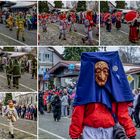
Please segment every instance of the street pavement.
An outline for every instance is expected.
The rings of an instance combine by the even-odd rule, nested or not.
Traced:
[[[64,117],[66,118],[61,118],[60,122],[54,122],[52,113],[47,113],[44,115],[39,115],[39,130],[38,135],[39,133],[39,139],[61,139],[65,138],[63,139],[68,139],[70,138],[68,133],[69,131],[70,118]]]
[[[31,79],[31,74],[27,73],[22,74],[20,79],[19,80],[20,85],[19,83],[19,89],[13,88],[11,85],[11,89],[8,88],[6,74],[4,72],[0,72],[0,91],[5,92],[33,92],[37,91],[37,80],[35,79]]]
[[[4,24],[0,24],[0,45],[6,46],[9,45],[26,46],[30,45],[32,46],[36,46],[37,44],[37,30],[29,31],[26,29],[25,30],[25,42],[23,42],[21,36],[20,36],[18,41],[16,38],[16,29],[14,26],[13,31],[9,31],[9,28],[6,28]]]
[[[70,118],[66,117],[62,117],[60,121],[61,122],[55,122],[53,119],[53,114],[51,113],[46,113],[43,115],[39,115],[39,129],[38,133],[39,135],[39,139],[67,139],[71,138],[69,136],[69,127],[71,120]],[[140,129],[137,129],[137,137],[135,138],[140,139]]]
[[[66,40],[60,39],[59,38],[59,27],[58,23],[52,23],[54,24],[50,24],[46,25],[48,26],[47,28],[47,32],[43,32],[42,29],[41,25],[39,29],[40,33],[40,45],[58,45],[56,46],[61,45],[89,45],[87,41],[85,44],[83,44],[82,39],[84,36],[85,38],[84,26],[80,24],[78,24],[76,25],[77,29],[77,32],[72,31],[68,33],[67,31],[66,36]],[[93,45],[97,45],[99,44],[98,39],[97,35],[96,37],[96,32],[94,27],[93,32],[93,39],[94,37]]]
[[[15,139],[37,139],[37,123],[36,121],[21,119],[18,120],[14,123],[14,127]],[[5,117],[0,116],[0,139],[6,139],[10,138],[9,133],[8,121],[7,120]]]
[[[105,45],[112,46],[117,45],[115,46],[122,45],[128,45],[133,46],[140,45],[140,41],[136,43],[133,43],[129,41],[129,25],[125,24],[122,24],[122,26],[120,30],[117,30],[113,24],[112,29],[112,31],[111,32],[107,32],[106,29],[106,27],[101,27],[100,30],[100,45]]]

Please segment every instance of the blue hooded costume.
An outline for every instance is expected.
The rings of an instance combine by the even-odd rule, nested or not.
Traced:
[[[127,80],[126,75],[124,71],[123,66],[120,59],[117,51],[113,52],[88,52],[82,53],[81,60],[81,66],[78,84],[77,85],[77,89],[75,98],[73,106],[84,105],[90,103],[101,103],[105,105],[110,109],[112,108],[112,102],[129,102],[133,101],[132,91],[130,89],[129,84]],[[108,64],[109,68],[109,76],[105,86],[101,87],[96,83],[95,78],[95,64],[99,61],[104,61]]]

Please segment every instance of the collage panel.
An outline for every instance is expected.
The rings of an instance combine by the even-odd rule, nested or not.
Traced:
[[[133,99],[133,95],[136,98],[138,92],[140,92],[140,61],[139,56],[140,52],[140,48],[131,46],[131,47],[120,46],[112,47],[106,47],[108,46],[100,47],[96,46],[92,47],[67,47],[61,46],[57,47],[56,46],[52,47],[40,47],[38,51],[39,64],[38,65],[38,79],[39,95],[38,100],[39,114],[38,139],[68,139],[72,138],[75,139],[77,138],[88,139],[97,137],[109,139],[113,136],[112,132],[113,132],[114,121],[110,111],[105,107],[111,108],[115,108],[119,117],[119,121],[124,128],[127,134],[123,134],[119,136],[120,138],[125,137],[130,138],[129,133],[132,133],[131,138],[140,138],[140,130],[137,124],[136,115],[134,112],[135,108],[130,103],[128,107],[128,102],[131,102]],[[107,135],[105,136],[101,132],[100,128],[102,128],[102,132],[106,131]],[[118,107],[116,108],[115,102],[117,102]],[[126,121],[128,122],[126,126]],[[95,132],[93,136],[93,132]]]
[[[19,93],[1,93],[0,96],[0,139],[37,139],[37,94],[35,93],[23,93],[17,92]]]
[[[9,46],[13,45],[20,46],[36,46],[37,44],[37,1],[28,1],[12,0],[6,1],[8,0],[6,0],[0,1],[0,44],[1,46],[5,45]]]
[[[100,21],[100,45],[108,45],[115,46],[120,45],[139,46],[140,44],[140,42],[139,37],[140,39],[139,30],[140,20],[139,11],[139,7],[140,1],[132,1],[128,0],[122,1],[115,1],[111,0],[113,1],[100,1],[100,16],[101,14]]]
[[[37,90],[37,48],[35,47],[15,47],[17,46],[9,47],[1,46],[0,49],[0,88],[1,92],[36,92]]]
[[[64,45],[66,46],[71,45],[98,45],[99,43],[99,2],[97,1],[63,1],[49,0],[47,1],[39,1],[38,3],[39,15],[38,13],[39,25],[39,45],[57,45],[55,46]]]

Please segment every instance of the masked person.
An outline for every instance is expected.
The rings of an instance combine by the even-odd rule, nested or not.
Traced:
[[[121,17],[117,15],[116,18],[116,28],[118,31],[121,27]]]
[[[14,106],[14,101],[13,100],[9,100],[8,103],[8,104],[5,109],[4,113],[4,117],[5,115],[9,123],[9,136],[10,134],[11,138],[14,138],[14,130],[13,132],[14,128],[13,123],[17,121],[18,119],[18,115],[16,110]]]
[[[55,96],[51,104],[53,108],[53,113],[54,121],[59,121],[61,118],[61,101],[58,95],[55,95]]]
[[[70,13],[71,17],[70,15],[71,19],[71,30],[73,27],[74,32],[77,32],[76,25],[76,13],[74,11]]]
[[[66,13],[64,12],[59,15],[60,23],[59,27],[60,33],[59,38],[60,40],[63,35],[63,40],[66,40],[66,32],[67,26]]]
[[[18,90],[19,86],[19,79],[21,76],[21,67],[17,59],[15,59],[13,63],[13,74],[12,72],[13,76],[13,87],[16,87]]]
[[[134,125],[129,115],[128,110],[129,104],[133,101],[133,97],[122,65],[121,61],[119,57],[118,52],[91,52],[89,53],[83,53],[81,57],[81,68],[78,82],[77,87],[76,95],[74,101],[74,108],[69,131],[70,136],[72,139],[81,138],[81,134],[83,139],[113,139],[135,138],[136,134],[136,130]]]
[[[7,23],[10,31],[12,31],[13,30],[14,20],[13,16],[11,15],[10,14],[7,20]]]
[[[17,34],[17,40],[19,40],[19,36],[21,33],[22,39],[22,41],[25,41],[24,34],[24,29],[25,31],[24,27],[25,23],[25,18],[23,17],[23,13],[21,12],[19,12],[19,14],[16,18]]]
[[[13,66],[12,68],[13,63],[12,65],[12,61],[13,60],[9,59],[8,64],[6,66],[6,72],[7,78],[8,88],[11,88],[11,82],[12,76]]]
[[[93,44],[93,33],[92,28],[94,24],[93,21],[93,15],[92,11],[87,11],[84,23],[86,36],[85,38],[82,38],[83,43],[86,43],[84,42],[88,41],[90,46],[91,45]]]
[[[133,43],[137,43],[139,39],[139,25],[137,21],[138,20],[134,20],[134,22],[131,22],[130,25],[129,37],[129,41],[131,41]]]
[[[110,15],[106,21],[106,30],[109,32],[111,32],[112,26],[111,17]]]

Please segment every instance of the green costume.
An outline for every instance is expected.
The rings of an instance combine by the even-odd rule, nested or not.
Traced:
[[[19,79],[21,76],[21,69],[19,63],[17,59],[15,59],[13,65],[13,87],[19,88]]]
[[[19,36],[20,32],[22,36],[22,40],[25,41],[24,34],[24,32],[25,28],[24,30],[25,19],[21,16],[17,16],[16,19],[17,33],[17,40],[19,40]]]
[[[12,61],[11,58],[6,66],[6,74],[7,78],[8,88],[11,88],[11,81],[13,68],[12,65]]]
[[[21,73],[24,74],[25,70],[25,63],[22,59],[21,64]]]

